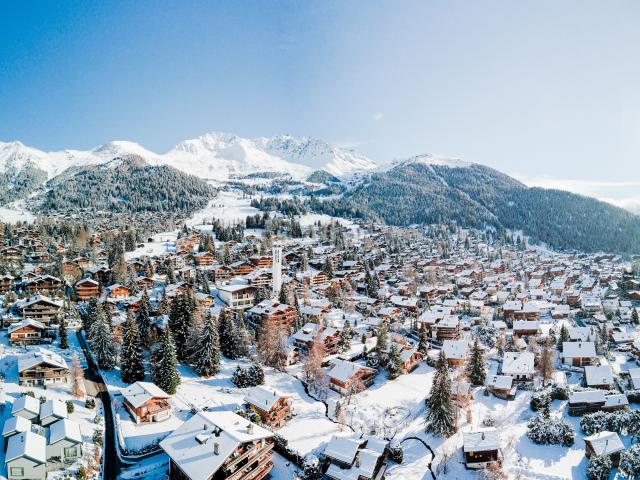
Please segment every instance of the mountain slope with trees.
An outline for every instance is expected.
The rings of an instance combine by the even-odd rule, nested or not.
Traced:
[[[109,163],[71,169],[47,183],[48,190],[42,195],[41,211],[65,211],[77,209],[107,210],[112,212],[173,211],[190,211],[205,207],[209,199],[215,196],[216,190],[203,180],[168,166],[150,166],[140,157],[132,155],[116,158]]]
[[[588,252],[603,251],[624,254],[640,254],[640,217],[625,210],[595,199],[559,190],[528,187],[508,176],[488,167],[476,164],[452,165],[425,162],[418,159],[401,163],[384,172],[373,174],[364,182],[339,198],[328,200],[313,199],[310,203],[312,209],[338,216],[355,217],[382,221],[389,224],[405,226],[412,224],[453,223],[466,227],[519,230],[533,239],[560,249],[573,249]]]

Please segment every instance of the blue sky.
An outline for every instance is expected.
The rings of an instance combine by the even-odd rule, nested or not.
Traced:
[[[0,8],[0,141],[18,140],[42,149],[89,148],[113,139],[133,140],[152,150],[165,151],[177,142],[215,129],[252,137],[286,133],[312,136],[352,146],[380,162],[430,151],[486,164],[533,182],[567,181],[620,193],[624,187],[637,192],[640,180],[640,28],[640,3],[633,1],[606,2],[594,1],[321,1],[233,1],[113,2],[3,2]]]

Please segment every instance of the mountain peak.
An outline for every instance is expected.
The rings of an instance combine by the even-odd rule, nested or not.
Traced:
[[[417,155],[408,159],[395,161],[391,165],[392,168],[400,165],[417,164],[422,164],[432,166],[442,166],[450,168],[467,168],[475,164],[464,161],[457,158],[452,158],[434,154],[425,154]]]

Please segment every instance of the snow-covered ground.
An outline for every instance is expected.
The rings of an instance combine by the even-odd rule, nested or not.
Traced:
[[[14,224],[18,222],[27,222],[31,223],[35,221],[36,216],[27,209],[25,201],[17,201],[0,208],[0,222]]]

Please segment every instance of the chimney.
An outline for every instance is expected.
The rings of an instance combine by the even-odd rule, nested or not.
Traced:
[[[203,426],[203,430],[205,430],[206,432],[207,428],[207,424],[204,424]]]
[[[247,427],[247,432],[248,434],[252,434],[253,432],[253,424],[250,422]]]
[[[214,450],[214,455],[219,455],[219,444],[216,442],[215,441],[213,447],[214,445],[213,452]]]

